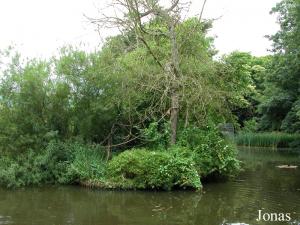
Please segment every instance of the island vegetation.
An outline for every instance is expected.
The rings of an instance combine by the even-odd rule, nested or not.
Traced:
[[[218,128],[221,123],[232,123],[241,136],[238,143],[245,144],[242,139],[254,132],[276,132],[268,135],[280,136],[281,142],[288,146],[299,146],[300,118],[300,66],[299,62],[300,38],[300,9],[298,0],[284,0],[271,10],[278,15],[280,31],[269,37],[273,42],[272,55],[257,57],[245,52],[233,52],[218,58],[213,39],[207,34],[214,21],[200,18],[181,18],[179,0],[169,7],[158,6],[157,1],[121,1],[126,12],[121,19],[109,17],[89,20],[99,26],[111,24],[122,26],[121,34],[108,38],[100,50],[89,52],[71,46],[63,47],[58,54],[49,59],[23,59],[13,48],[1,51],[0,114],[0,185],[9,187],[47,184],[78,184],[86,186],[113,189],[201,189],[203,180],[210,177],[225,178],[235,175],[240,169],[235,143],[221,134]]]

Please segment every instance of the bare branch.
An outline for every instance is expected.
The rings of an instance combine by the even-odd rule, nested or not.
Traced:
[[[175,1],[170,8],[165,11],[169,12],[171,11],[178,5],[179,1],[179,0],[175,0]]]
[[[207,0],[204,0],[200,14],[199,19],[200,23],[201,22],[204,10]]]

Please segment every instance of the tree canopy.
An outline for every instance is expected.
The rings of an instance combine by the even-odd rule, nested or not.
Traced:
[[[266,82],[266,88],[262,102],[259,107],[260,112],[262,116],[260,125],[262,130],[280,130],[288,132],[300,132],[300,85],[300,52],[300,0],[284,0],[279,3],[272,9],[272,13],[277,15],[280,30],[269,38],[273,41],[273,49],[274,55],[269,75]]]

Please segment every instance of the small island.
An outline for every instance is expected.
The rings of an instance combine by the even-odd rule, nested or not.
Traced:
[[[222,33],[231,34],[230,44],[241,42],[246,46],[254,44],[237,35],[249,30],[249,37],[256,30],[265,30],[258,25],[267,23],[267,16],[277,22],[278,30],[273,33],[265,33],[264,41],[270,41],[269,50],[262,54],[256,54],[245,48],[223,52],[217,37],[212,31],[215,27],[223,27],[224,20],[208,17],[205,13],[210,1],[160,0],[110,0],[106,8],[97,10],[97,15],[84,15],[85,22],[101,35],[97,48],[91,50],[84,45],[76,45],[70,38],[48,57],[29,57],[17,47],[8,47],[0,50],[0,224],[25,225],[37,224],[46,225],[143,225],[197,225],[256,224],[256,217],[261,221],[284,221],[300,225],[300,181],[300,57],[300,0],[281,0],[268,7],[272,15],[259,16],[260,10],[271,1],[228,1],[227,14],[240,10],[239,16],[232,19],[235,33],[222,28]],[[13,9],[4,24],[8,24],[15,16],[18,21],[0,36],[11,30],[32,34],[33,41],[41,40],[43,27],[55,29],[55,24],[46,24],[44,15],[51,11],[51,21],[56,21],[56,14],[62,13],[67,21],[73,21],[65,14],[82,7],[76,4],[84,0],[70,1],[67,8],[62,8],[66,1],[55,2],[45,0],[40,3],[36,1],[23,10],[22,3]],[[26,26],[17,25],[27,18],[18,14],[24,12],[29,16],[35,15],[31,22],[38,32],[28,32]],[[222,0],[208,7],[211,12],[220,7]],[[251,17],[241,20],[247,12],[251,10]],[[238,20],[244,21],[241,28],[235,25]],[[58,31],[67,33],[68,24]],[[52,4],[56,4],[53,10],[47,8]],[[189,12],[197,9],[197,15]],[[53,46],[45,40],[44,45]],[[4,5],[0,15],[6,11]],[[191,7],[192,2],[199,7]],[[29,10],[36,7],[42,10]],[[254,49],[262,48],[259,44]]]

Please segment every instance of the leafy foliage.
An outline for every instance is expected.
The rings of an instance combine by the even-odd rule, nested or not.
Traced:
[[[154,122],[150,123],[148,127],[142,130],[142,135],[144,139],[144,140],[147,144],[148,147],[155,149],[165,149],[167,148],[169,144],[170,134],[170,126],[168,122],[162,121],[164,122],[157,123],[159,122]]]
[[[20,155],[15,158],[9,157],[0,157],[1,164],[0,165],[0,185],[11,187],[16,187],[32,185],[47,184],[71,184],[88,179],[92,179],[96,178],[99,179],[104,175],[105,163],[101,155],[101,149],[86,145],[76,141],[63,143],[63,142],[52,141],[47,146],[45,150],[41,153],[28,152],[30,153]]]
[[[299,114],[299,101],[300,91],[299,93],[300,78],[299,74],[300,68],[299,60],[300,32],[300,4],[299,0],[283,0],[272,9],[272,13],[276,13],[278,16],[278,22],[280,26],[280,30],[274,35],[269,37],[273,42],[273,52],[275,53],[270,71],[266,84],[267,87],[259,109],[262,116],[260,124],[260,129],[265,130],[279,130],[292,133],[300,131],[299,123],[300,119]]]
[[[202,178],[203,177],[214,175],[219,175],[225,177],[231,176],[235,174],[239,171],[240,167],[239,162],[237,159],[237,151],[235,147],[230,141],[222,138],[217,129],[209,127],[205,129],[200,129],[196,127],[191,127],[186,129],[180,134],[180,138],[179,145],[186,147],[192,151],[194,160],[198,171]]]
[[[244,126],[242,132],[246,132],[250,133],[251,132],[255,132],[257,130],[258,124],[255,118],[252,118],[252,119],[245,121],[244,122]]]
[[[0,185],[2,186],[11,187],[18,187],[30,185],[35,185],[40,184],[43,178],[40,172],[38,167],[35,164],[34,160],[33,153],[32,153],[25,156],[19,156],[18,158],[14,159],[7,157],[1,157],[0,160]]]
[[[200,22],[195,17],[176,24],[175,31],[178,47],[180,73],[175,81],[167,71],[173,68],[170,63],[171,41],[163,35],[152,36],[146,33],[144,37],[149,46],[142,45],[134,32],[130,31],[109,39],[100,51],[89,53],[70,47],[62,48],[59,55],[49,60],[40,60],[34,59],[22,61],[18,54],[13,56],[10,63],[2,70],[0,86],[0,161],[0,184],[15,187],[38,184],[68,184],[94,181],[109,185],[113,183],[120,188],[137,188],[170,189],[179,187],[199,189],[201,186],[199,174],[205,176],[215,172],[228,176],[238,167],[233,148],[228,147],[216,131],[202,131],[198,128],[186,129],[181,127],[199,127],[208,123],[208,121],[221,122],[232,118],[232,105],[243,105],[239,100],[245,98],[249,75],[247,68],[239,63],[249,56],[245,54],[234,55],[223,62],[216,62],[213,58],[216,52],[213,46],[213,39],[207,36],[207,32],[211,25],[210,21]],[[180,104],[180,110],[178,122],[182,132],[177,146],[170,147],[170,114],[172,107],[170,96],[175,86]],[[143,25],[149,30],[168,31],[168,24],[159,20],[152,20]],[[116,152],[138,146],[143,146],[152,150],[138,149],[124,152],[114,158],[108,164],[104,161],[103,148],[98,146],[106,146],[107,159]],[[241,87],[236,99],[235,88],[226,84],[231,82]],[[152,56],[151,51],[155,52],[156,59]]]
[[[172,152],[156,151],[149,151],[145,149],[132,149],[122,153],[111,160],[108,165],[108,175],[112,182],[114,182],[116,186],[121,188],[154,189],[159,189],[170,190],[177,187],[198,189],[201,187],[200,178],[197,172],[192,158],[180,157]]]
[[[272,57],[270,56],[257,57],[253,56],[249,53],[236,51],[224,56],[218,66],[218,73],[220,73],[222,85],[226,91],[228,104],[231,114],[231,121],[235,123],[235,127],[238,128],[246,126],[245,121],[247,121],[259,117],[257,109],[262,97],[265,87],[264,83],[268,75],[268,71]]]

